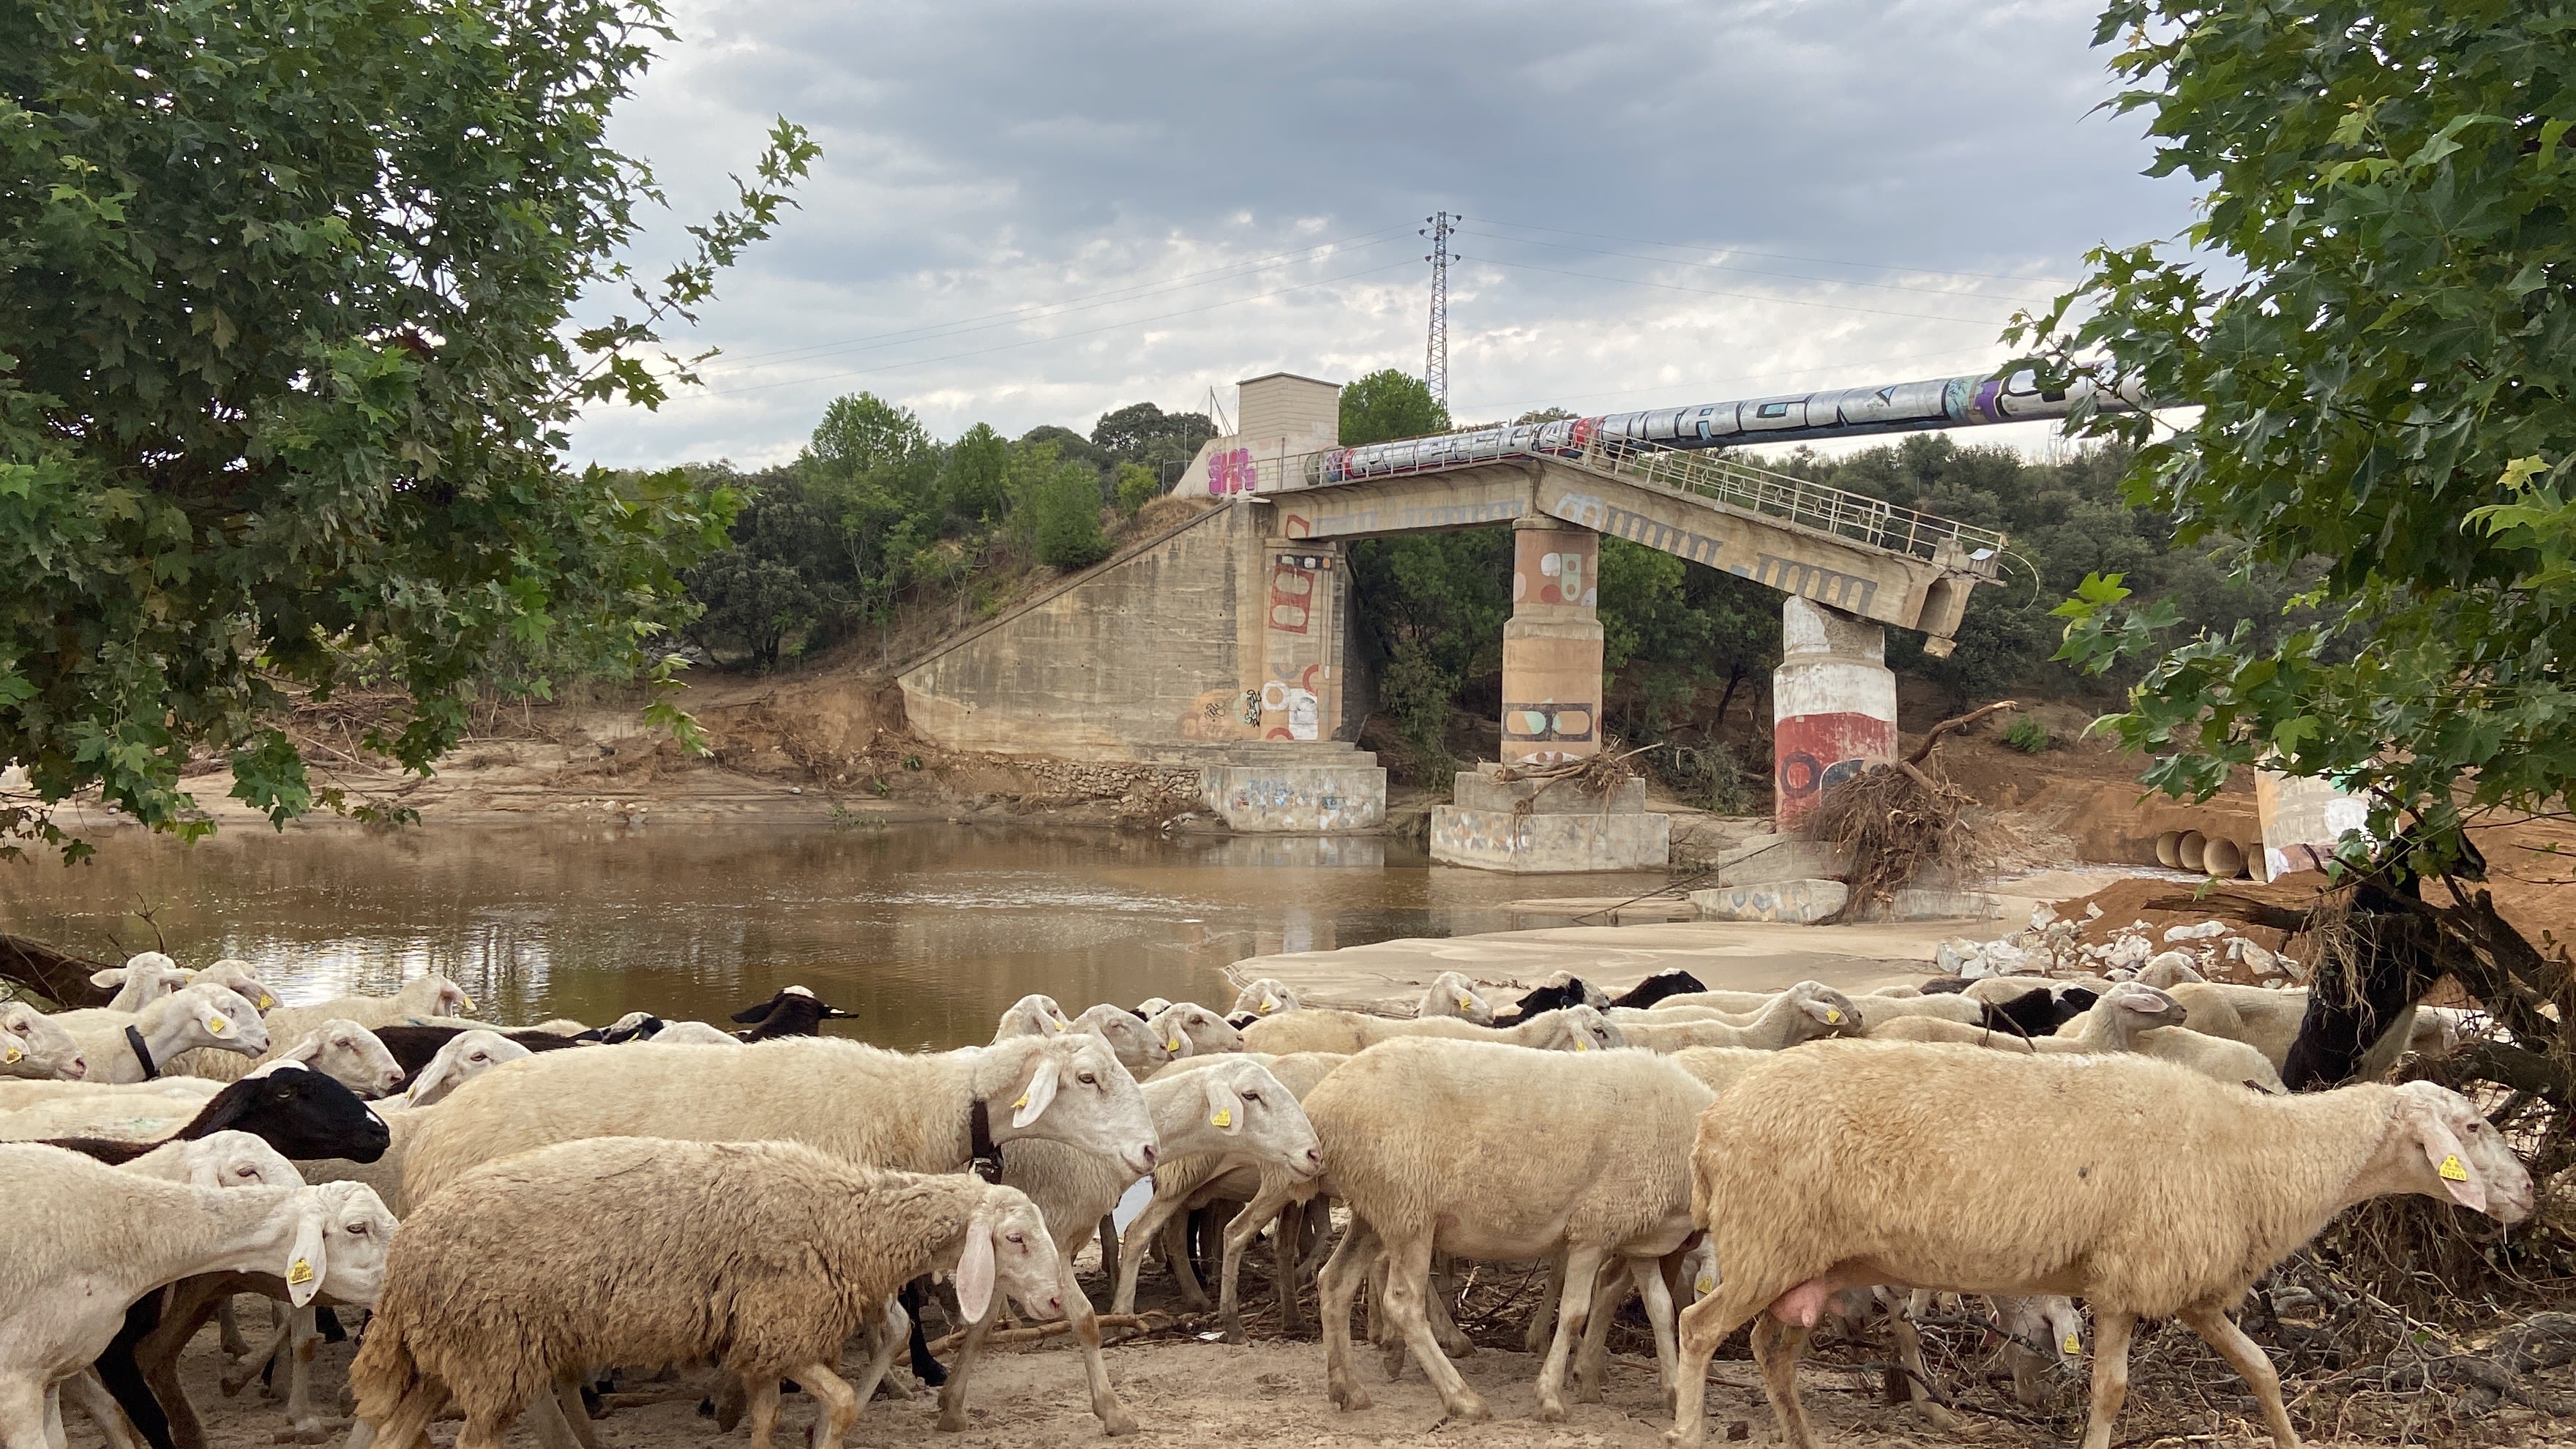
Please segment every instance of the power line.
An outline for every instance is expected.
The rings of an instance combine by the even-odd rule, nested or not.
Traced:
[[[1723,250],[1732,254],[1874,270],[1906,272],[1930,276],[1950,276],[2071,286],[2071,279],[2055,277],[2021,277],[2005,274],[1923,268],[1905,265],[1856,262],[1759,251],[1734,247],[1714,248],[1701,244],[1674,243],[1540,226],[1488,218],[1460,218],[1465,220],[1541,232],[1681,250]]]
[[[1829,302],[1776,294],[1723,291],[1553,268],[1483,256],[1471,258],[1456,254],[1452,260],[1474,260],[1513,269],[1700,295],[1794,305],[1877,315],[1985,326],[2002,327],[2008,325],[2006,321],[1915,313]]]
[[[1091,328],[932,357],[913,359],[866,369],[858,369],[734,388],[697,390],[673,395],[674,399],[732,395],[868,375],[1062,341],[1205,312],[1380,273],[1414,264],[1399,260],[1392,263],[1196,307],[1118,322]]]
[[[1446,326],[1448,264],[1450,260],[1449,241],[1453,229],[1450,214],[1442,210],[1426,220],[1430,228],[1420,233],[1432,239],[1433,251],[1424,259],[1432,264],[1425,383],[1434,400],[1445,407],[1448,395],[1448,352]]]
[[[1808,276],[1711,262],[1696,262],[1629,252],[1577,246],[1533,238],[1511,237],[1500,233],[1463,230],[1458,234],[1602,256],[1641,260],[1659,265],[1705,269],[1812,282],[1838,287],[1856,287],[1953,297],[1963,296],[1984,297],[1985,293],[1963,293],[1947,289]],[[2007,300],[2034,301],[2038,298],[2014,297]]]
[[[1311,254],[1348,246],[1355,250],[1386,243],[1401,227],[1389,227],[1263,259],[1259,259],[1052,302],[1027,304],[1021,307],[905,329],[728,358],[735,369],[780,365],[785,362],[958,335],[1136,300],[1325,258]]]

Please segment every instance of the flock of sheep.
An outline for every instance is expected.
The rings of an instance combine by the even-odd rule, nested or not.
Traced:
[[[180,1350],[220,1316],[237,1387],[269,1366],[286,1379],[290,1435],[320,1441],[310,1363],[332,1308],[369,1312],[352,1371],[350,1449],[419,1449],[439,1414],[462,1414],[461,1449],[490,1449],[522,1413],[550,1449],[596,1449],[582,1395],[603,1371],[716,1367],[717,1415],[769,1449],[784,1378],[816,1402],[812,1449],[835,1449],[903,1352],[956,1430],[973,1365],[1009,1302],[1037,1320],[1068,1316],[1103,1430],[1135,1430],[1101,1357],[1101,1329],[1072,1261],[1098,1234],[1115,1310],[1129,1313],[1149,1256],[1198,1304],[1190,1223],[1227,1203],[1216,1310],[1240,1341],[1239,1262],[1267,1229],[1286,1329],[1313,1274],[1332,1403],[1369,1404],[1353,1365],[1352,1310],[1362,1283],[1389,1373],[1411,1357],[1460,1420],[1489,1413],[1451,1362],[1465,1345],[1434,1282],[1453,1259],[1548,1264],[1552,1291],[1529,1330],[1542,1421],[1601,1391],[1611,1315],[1641,1299],[1677,1444],[1699,1444],[1707,1361],[1744,1324],[1785,1443],[1813,1449],[1794,1368],[1813,1328],[1886,1314],[1909,1398],[1935,1399],[1910,1321],[1930,1294],[1984,1295],[2022,1387],[2093,1352],[2087,1449],[2107,1449],[2137,1318],[2179,1317],[2245,1377],[2279,1446],[2297,1443],[2270,1362],[2227,1316],[2254,1281],[2352,1202],[2414,1192],[2518,1222],[2534,1192],[2522,1164],[2468,1099],[2426,1082],[2279,1093],[2302,993],[2208,983],[1994,978],[1852,995],[1809,981],[1772,994],[1711,991],[1675,972],[1616,998],[1565,980],[1498,1011],[1466,977],[1443,975],[1408,1018],[1304,1007],[1281,982],[1253,982],[1227,1012],[1163,1000],[1066,1014],[1044,995],[1014,1004],[988,1047],[906,1054],[815,1034],[833,1010],[799,987],[739,1013],[740,1032],[635,1013],[611,1025],[488,1026],[453,982],[424,976],[397,993],[287,1009],[241,961],[189,972],[150,952],[98,978],[119,993],[108,1007],[51,1014],[0,1003],[0,1179],[13,1210],[0,1266],[0,1449],[63,1449],[62,1403],[93,1418],[112,1449],[204,1449],[204,1431],[176,1376]],[[228,1305],[243,1292],[282,1301],[284,1323],[264,1346],[239,1343]],[[918,1322],[934,1279],[951,1284],[959,1348],[941,1365]]]

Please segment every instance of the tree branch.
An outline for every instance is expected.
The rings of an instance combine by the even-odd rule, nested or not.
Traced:
[[[2016,701],[2004,700],[1984,706],[1957,717],[1939,722],[1930,729],[1913,753],[1906,757],[1905,764],[1919,766],[1927,759],[1940,740],[1947,734],[1961,730],[1990,715],[2019,708]]]
[[[0,978],[41,994],[65,1008],[105,1006],[113,993],[90,984],[90,975],[108,964],[76,957],[31,938],[0,932]]]

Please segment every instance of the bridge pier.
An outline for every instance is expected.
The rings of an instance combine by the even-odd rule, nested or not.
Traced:
[[[1884,663],[1884,627],[1792,594],[1783,603],[1783,660],[1774,673],[1775,765],[1775,829],[1791,833],[1819,803],[1823,789],[1870,764],[1894,759],[1898,750],[1895,677]]]
[[[1430,854],[1439,863],[1518,873],[1661,871],[1670,859],[1670,816],[1646,812],[1644,781],[1632,778],[1604,796],[1586,794],[1572,784],[1501,777],[1511,767],[1547,765],[1594,756],[1601,749],[1603,630],[1597,618],[1599,533],[1540,513],[1515,519],[1514,613],[1503,629],[1500,763],[1455,775],[1452,805],[1434,807]]]

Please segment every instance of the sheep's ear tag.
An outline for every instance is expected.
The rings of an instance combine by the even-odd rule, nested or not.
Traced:
[[[1227,1128],[1231,1126],[1233,1118],[1231,1107],[1220,1107],[1215,1110],[1210,1119],[1212,1125],[1219,1128]]]
[[[1704,1296],[1713,1291],[1716,1285],[1713,1276],[1703,1274],[1696,1279],[1695,1287],[1698,1294]]]
[[[263,993],[257,1003],[257,1008],[262,1011],[270,1010],[277,1004],[273,996]]]
[[[218,1036],[226,1034],[230,1029],[231,1024],[228,1019],[219,1014],[210,1014],[206,1019],[206,1025],[211,1033]]]
[[[1014,1110],[1025,1110],[1029,1104],[1029,1095],[1024,1092],[1013,1104]]]
[[[7,1046],[5,1055],[0,1055],[0,1065],[14,1064],[22,1058],[25,1053],[13,1042]]]
[[[299,1256],[291,1262],[285,1279],[290,1287],[300,1287],[311,1282],[314,1276],[314,1271],[308,1259]]]
[[[1572,1049],[1576,1052],[1584,1052],[1590,1050],[1590,1042],[1586,1039],[1578,1037],[1574,1041]]]
[[[2080,1338],[2077,1334],[2069,1332],[2062,1341],[2061,1348],[2067,1356],[2075,1356],[2080,1355],[2082,1347]]]
[[[1167,1051],[1177,1053],[1180,1049],[1180,1042],[1177,1035],[1167,1039],[1164,1044]]]
[[[1061,1020],[1058,1020],[1053,1023],[1054,1030],[1060,1033],[1069,1029],[1069,1023]]]
[[[1842,1023],[1843,1015],[1839,1008],[1828,1007],[1825,1016],[1826,1023],[1830,1025],[1838,1025]]]
[[[1456,1002],[1462,1011],[1473,1010],[1475,1003],[1472,997],[1461,995]]]
[[[2458,1154],[2445,1155],[2437,1170],[2439,1176],[2446,1181],[2457,1182],[2468,1182],[2469,1175]]]

